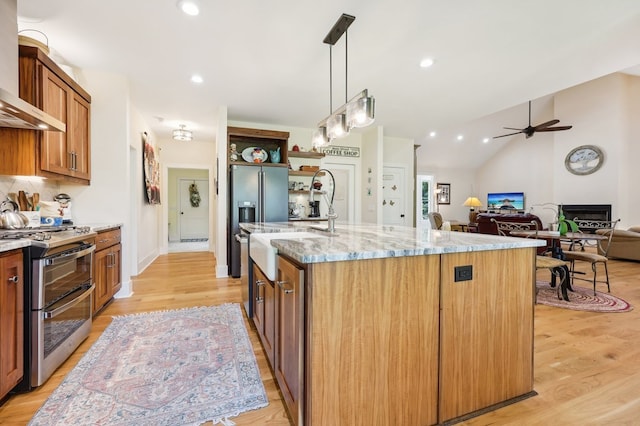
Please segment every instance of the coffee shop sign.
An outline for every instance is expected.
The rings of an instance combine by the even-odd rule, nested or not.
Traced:
[[[356,147],[340,146],[330,146],[323,149],[325,155],[333,156],[350,157],[360,157],[360,148]]]

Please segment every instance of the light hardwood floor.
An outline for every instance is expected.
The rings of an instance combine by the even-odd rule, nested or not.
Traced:
[[[539,395],[465,422],[470,425],[605,425],[640,424],[640,293],[640,262],[609,261],[612,293],[630,302],[636,308],[629,313],[603,314],[573,311],[537,305],[535,316],[535,354],[534,365],[535,389]],[[215,279],[215,260],[212,254],[204,252],[192,253],[173,253],[159,257],[144,273],[134,279],[134,294],[131,298],[115,300],[95,320],[91,335],[42,387],[30,393],[12,396],[0,409],[0,424],[24,425],[108,325],[113,315],[235,302],[240,303],[240,282],[236,279]],[[237,425],[286,425],[290,424],[278,390],[255,331],[245,318],[270,403],[268,407],[243,414],[233,419]],[[547,278],[548,273],[540,271],[539,279]],[[588,287],[587,283],[577,284]]]

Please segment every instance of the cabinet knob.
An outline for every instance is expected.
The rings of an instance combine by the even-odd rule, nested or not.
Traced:
[[[287,281],[277,281],[278,286],[283,290],[285,294],[289,294],[294,293],[294,289],[290,289],[285,287],[285,283],[286,285]]]
[[[18,283],[19,281],[19,276],[15,275],[13,276],[8,278],[8,281],[12,283]]]

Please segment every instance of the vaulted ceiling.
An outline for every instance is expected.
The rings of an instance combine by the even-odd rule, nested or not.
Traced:
[[[200,0],[200,16],[190,17],[178,10],[175,0],[18,0],[19,29],[38,29],[46,34],[55,60],[80,69],[91,69],[125,75],[130,82],[131,100],[159,137],[169,137],[170,131],[181,123],[192,129],[197,140],[214,141],[219,106],[227,106],[230,120],[312,128],[329,113],[329,46],[321,42],[342,12],[357,17],[348,32],[348,53],[342,38],[333,48],[333,107],[341,104],[345,96],[345,52],[348,56],[348,97],[367,87],[376,100],[376,124],[383,126],[385,135],[413,139],[424,146],[419,152],[441,167],[477,167],[511,138],[482,143],[482,139],[502,133],[502,126],[523,127],[527,124],[527,100],[534,99],[533,117],[554,92],[640,64],[640,2],[636,0],[540,0],[532,3],[509,0],[413,0],[394,2],[387,0],[358,1],[354,0],[250,0],[240,1]],[[424,69],[418,65],[426,56],[436,60],[432,67]],[[189,80],[193,73],[201,75],[205,81],[196,85]],[[464,134],[464,141],[454,141],[457,134]],[[437,131],[437,138],[429,138],[430,131]]]

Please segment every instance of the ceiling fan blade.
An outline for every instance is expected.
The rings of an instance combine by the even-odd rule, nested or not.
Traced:
[[[522,131],[518,131],[518,132],[502,135],[493,137],[493,139],[505,137],[515,135],[522,133],[523,133]]]
[[[547,128],[556,124],[559,123],[559,120],[555,119],[540,124],[536,126],[534,126],[534,130],[536,131],[540,131],[542,129]]]
[[[504,129],[511,130],[517,130],[521,131],[524,129],[519,128],[503,127]]]
[[[572,127],[570,124],[569,126],[565,126],[549,127],[542,129],[535,130],[538,132],[548,132],[555,131],[568,130],[572,128]]]

